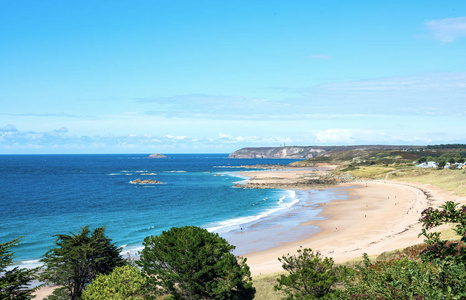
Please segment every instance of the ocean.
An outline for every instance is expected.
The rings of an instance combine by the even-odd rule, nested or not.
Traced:
[[[281,243],[299,239],[320,230],[314,226],[298,226],[304,221],[311,218],[319,218],[317,204],[335,199],[344,199],[345,195],[335,189],[308,191],[265,189],[241,189],[233,186],[248,179],[239,174],[243,165],[270,164],[286,165],[297,160],[283,159],[229,159],[227,154],[167,154],[168,158],[151,159],[146,155],[120,155],[0,155],[0,242],[9,241],[20,236],[24,237],[21,243],[13,249],[16,257],[15,264],[27,268],[39,265],[39,260],[53,245],[55,234],[77,233],[81,227],[89,225],[91,229],[104,225],[107,236],[123,249],[123,255],[134,255],[142,249],[142,242],[146,236],[157,235],[170,228],[190,225],[203,227],[220,235],[236,246],[234,253],[238,255],[277,246]],[[153,185],[137,185],[129,182],[136,179],[154,179],[164,183]]]

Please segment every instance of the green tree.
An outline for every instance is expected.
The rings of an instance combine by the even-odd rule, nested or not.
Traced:
[[[446,164],[447,163],[443,160],[439,160],[438,163],[438,167],[436,168],[440,169],[444,168]]]
[[[277,279],[278,284],[274,286],[275,289],[285,292],[287,300],[298,299],[311,299],[320,298],[326,296],[333,291],[335,284],[342,280],[348,270],[340,266],[335,266],[332,258],[322,257],[319,252],[314,252],[310,249],[297,250],[297,255],[292,255],[283,256],[278,260],[282,263],[282,267],[289,272],[288,275],[282,275]]]
[[[85,290],[83,291],[82,298],[84,300],[135,300],[144,299],[147,283],[147,277],[142,274],[140,270],[133,266],[126,265],[121,267],[116,267],[113,272],[107,275],[102,274],[98,274],[91,284],[87,285]]]
[[[38,269],[25,269],[14,267],[13,269],[7,270],[8,266],[12,265],[14,257],[14,253],[9,249],[19,243],[22,238],[22,236],[11,241],[3,243],[0,243],[0,299],[33,299],[32,292],[36,289],[28,287],[28,283],[35,278],[35,273]]]
[[[143,244],[145,247],[142,251],[138,263],[149,277],[149,281],[153,291],[160,290],[165,293],[170,293],[174,299],[253,299],[255,292],[252,282],[249,269],[244,258],[237,258],[230,252],[235,248],[217,234],[208,232],[207,230],[192,226],[173,228],[168,231],[164,231],[161,235],[146,237]]]
[[[48,299],[69,299],[74,300],[80,298],[85,285],[90,283],[94,279],[97,274],[109,274],[115,267],[124,265],[125,261],[120,256],[121,249],[111,242],[111,240],[104,235],[105,231],[104,227],[96,228],[92,233],[87,226],[82,228],[78,234],[71,233],[70,235],[62,234],[56,235],[55,247],[48,251],[41,260],[45,264],[40,278],[48,284],[60,285],[61,287],[55,290],[53,295]]]

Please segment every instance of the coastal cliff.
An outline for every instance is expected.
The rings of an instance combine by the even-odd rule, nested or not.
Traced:
[[[229,155],[230,158],[279,158],[302,159],[306,159],[318,156],[324,155],[327,151],[325,149],[308,146],[288,146],[284,147],[257,147],[243,148],[236,151]]]
[[[342,158],[347,161],[361,157],[367,156],[367,154],[374,153],[376,154],[385,151],[397,151],[395,156],[401,153],[411,153],[420,151],[423,147],[422,146],[400,145],[353,145],[349,146],[300,146],[266,147],[249,147],[238,150],[229,155],[230,158],[280,158],[301,159],[326,158],[330,158],[337,159]]]

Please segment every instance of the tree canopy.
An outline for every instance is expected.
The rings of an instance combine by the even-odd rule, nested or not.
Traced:
[[[33,298],[32,293],[35,289],[28,287],[28,283],[35,278],[35,273],[38,269],[26,269],[15,267],[13,269],[7,270],[8,266],[12,265],[14,257],[14,253],[9,249],[19,243],[22,238],[22,236],[11,241],[3,243],[0,243],[0,299],[18,299],[20,300]]]
[[[111,242],[111,240],[105,236],[105,227],[96,228],[92,233],[87,226],[82,228],[78,234],[58,234],[55,243],[57,247],[53,248],[47,252],[41,260],[44,264],[44,268],[40,278],[47,283],[62,286],[54,291],[54,295],[49,299],[69,299],[74,300],[80,298],[85,285],[90,283],[94,279],[97,274],[109,274],[115,267],[124,265],[124,261],[120,256],[121,249]]]
[[[236,257],[230,252],[235,248],[217,234],[208,232],[207,230],[192,226],[188,226],[164,231],[161,235],[146,237],[143,244],[145,248],[141,251],[141,257],[138,263],[149,277],[152,290],[160,289],[166,293],[170,293],[174,299],[254,299],[255,289],[252,284],[249,268],[246,264],[246,259]]]

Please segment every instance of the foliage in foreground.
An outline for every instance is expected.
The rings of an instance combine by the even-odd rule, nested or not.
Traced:
[[[422,212],[421,224],[423,222],[423,229],[419,235],[425,236],[426,248],[421,254],[422,262],[404,259],[378,263],[373,266],[365,256],[365,267],[359,269],[358,273],[348,284],[345,295],[349,297],[367,299],[396,299],[466,299],[466,253],[464,243],[466,239],[466,205],[458,208],[458,204],[448,201],[438,209],[429,208]],[[443,224],[455,224],[454,230],[461,237],[460,241],[452,243],[445,240],[440,240],[440,232],[429,232],[428,230]]]
[[[19,243],[21,239],[21,237],[8,242],[0,244],[0,275],[0,284],[0,299],[18,299],[20,300],[33,298],[32,293],[35,289],[28,287],[28,282],[35,279],[35,273],[38,269],[24,269],[16,267],[7,271],[7,267],[13,263],[14,253],[9,249]]]
[[[284,291],[287,300],[298,299],[310,299],[323,297],[333,291],[336,283],[340,281],[346,272],[346,268],[339,266],[335,266],[332,258],[322,257],[319,252],[313,252],[312,249],[299,249],[296,255],[292,255],[282,256],[279,260],[285,270],[289,271],[289,275],[282,275],[277,279],[278,283],[275,287],[276,290]]]
[[[277,289],[285,291],[287,295],[285,299],[313,299],[321,297],[331,299],[454,299],[466,299],[466,228],[466,205],[458,208],[458,204],[451,202],[447,202],[438,209],[429,208],[423,212],[421,220],[423,227],[421,234],[425,236],[427,245],[420,255],[422,260],[409,259],[405,258],[379,262],[372,264],[368,258],[367,254],[364,255],[364,265],[356,267],[351,273],[347,269],[340,274],[345,275],[345,286],[341,289],[332,291],[331,287],[338,279],[338,271],[334,272],[333,261],[312,253],[310,249],[306,249],[302,252],[298,251],[299,256],[282,258],[284,268],[289,271],[289,275],[282,275],[278,280]],[[455,224],[454,230],[462,239],[457,242],[449,242],[440,239],[440,233],[427,231],[442,224]]]
[[[91,284],[87,285],[85,290],[82,295],[82,300],[135,300],[144,299],[144,295],[146,291],[147,281],[147,277],[140,272],[136,267],[128,265],[120,267],[116,267],[113,272],[107,275],[101,274],[97,275]]]
[[[145,246],[141,253],[141,257],[138,263],[149,277],[149,283],[152,290],[171,294],[174,299],[253,299],[255,293],[250,274],[249,268],[246,264],[246,260],[242,258],[238,259],[230,252],[235,248],[217,234],[208,232],[207,230],[192,226],[176,228],[164,232],[158,236],[152,236],[145,238],[143,245]]]
[[[466,206],[464,205],[457,209],[459,204],[449,201],[440,207],[442,210],[429,208],[422,212],[422,217],[420,220],[423,224],[423,228],[419,236],[423,235],[428,246],[426,250],[422,254],[423,261],[430,261],[436,259],[454,259],[459,262],[466,263],[466,249],[465,245],[466,241]],[[428,230],[446,223],[455,224],[453,230],[461,237],[459,242],[453,243],[440,239],[440,232],[428,232]]]
[[[124,261],[120,256],[120,249],[105,236],[105,227],[96,228],[92,233],[86,225],[78,234],[71,233],[70,235],[58,234],[55,243],[57,247],[53,248],[46,253],[41,261],[44,263],[44,270],[39,278],[49,284],[58,285],[63,286],[56,289],[48,299],[69,299],[74,300],[80,298],[85,285],[90,283],[94,279],[97,274],[109,274],[115,267],[124,265]]]
[[[339,296],[340,299],[462,299],[461,296],[465,296],[466,270],[464,264],[459,265],[442,262],[437,264],[431,263],[426,263],[405,259],[386,261],[372,264],[366,254],[365,259],[365,267],[358,267],[358,272],[348,280],[345,288]]]

